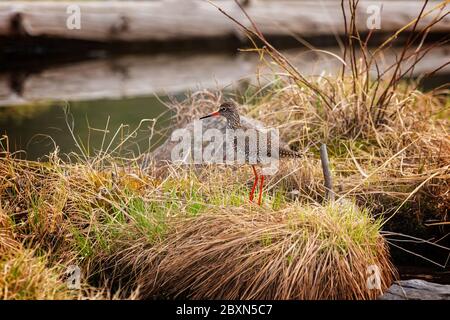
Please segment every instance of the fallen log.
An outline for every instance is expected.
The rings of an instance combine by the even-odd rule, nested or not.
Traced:
[[[180,39],[217,38],[232,36],[243,38],[245,33],[207,1],[194,0],[176,1],[163,0],[146,2],[127,1],[45,2],[33,2],[17,1],[0,3],[0,36],[15,36],[19,35],[33,37],[43,36],[60,38],[102,41],[167,41]],[[340,1],[325,2],[307,1],[267,0],[263,1],[246,1],[245,9],[266,36],[290,36],[294,34],[304,37],[309,36],[343,34],[345,30]],[[357,11],[357,27],[360,32],[369,32],[367,24],[373,13],[373,8],[380,8],[380,31],[385,32],[396,31],[417,17],[423,4],[421,1],[376,1],[360,1]],[[251,24],[233,0],[223,0],[214,2],[230,15],[250,28]],[[418,27],[422,28],[448,11],[445,6],[423,17]],[[435,32],[450,32],[450,15],[432,27]],[[78,10],[80,14],[79,27],[73,28],[72,19]],[[426,12],[439,5],[442,1],[430,1],[425,10]]]
[[[128,55],[115,58],[83,61],[69,65],[53,66],[36,73],[0,73],[0,106],[21,104],[32,101],[43,100],[90,100],[104,98],[117,99],[126,97],[157,94],[171,94],[199,89],[221,89],[237,84],[241,81],[256,83],[255,74],[260,73],[259,83],[268,82],[273,78],[273,71],[261,65],[256,54],[242,53],[235,55],[210,53],[195,55]],[[283,52],[298,69],[301,74],[317,76],[335,74],[341,66],[341,62],[331,54],[339,55],[338,49],[330,52],[333,54],[295,49]],[[449,47],[442,47],[431,51],[419,62],[412,72],[412,76],[422,75],[435,69],[448,61]],[[393,50],[386,53],[379,62],[380,71],[393,62],[398,52]],[[450,74],[450,64],[438,71],[439,74]],[[405,61],[405,71],[409,62]]]

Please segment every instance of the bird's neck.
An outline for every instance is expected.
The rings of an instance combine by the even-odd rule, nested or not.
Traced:
[[[233,115],[227,118],[227,127],[231,129],[237,129],[241,127],[240,118],[239,114],[233,114]]]

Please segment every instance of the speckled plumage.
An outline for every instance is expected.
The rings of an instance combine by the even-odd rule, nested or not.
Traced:
[[[248,129],[256,130],[257,134],[261,134],[261,131],[256,127],[249,125],[244,125],[241,123],[239,114],[236,105],[232,102],[226,102],[220,105],[218,113],[226,118],[227,122],[227,127],[231,129],[236,130],[241,129],[245,131]],[[283,147],[279,146],[279,159],[286,158],[296,158],[300,157],[300,154],[296,152]],[[267,139],[267,146],[268,156],[271,156],[271,139]],[[248,144],[245,144],[245,157],[248,161],[250,150]],[[236,152],[240,152],[237,149],[237,140],[235,137],[235,142],[234,147]]]
[[[255,141],[260,141],[260,134],[267,135],[267,156],[271,158],[271,142],[270,135],[255,126],[249,125],[244,125],[241,123],[239,114],[236,105],[232,102],[225,102],[220,105],[219,110],[215,112],[200,118],[201,119],[207,118],[213,116],[222,116],[226,118],[227,122],[227,128],[237,130],[241,129],[245,133],[248,129],[255,130],[257,136]],[[245,153],[240,155],[245,156],[245,162],[252,164],[252,166],[255,178],[250,194],[250,200],[252,203],[255,189],[260,178],[260,182],[258,203],[260,206],[261,202],[262,193],[264,182],[264,175],[258,175],[255,164],[261,165],[262,161],[259,157],[261,152],[258,142],[256,148],[250,148],[248,140],[241,146],[238,143],[236,135],[234,138],[233,148],[235,153]],[[287,158],[296,158],[300,157],[300,154],[294,151],[279,146],[278,149],[279,155],[278,159]],[[255,152],[257,154],[251,154],[251,152]]]

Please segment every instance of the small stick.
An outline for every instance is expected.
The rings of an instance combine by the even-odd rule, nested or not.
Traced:
[[[335,195],[333,191],[333,186],[331,172],[329,166],[329,162],[326,144],[322,144],[320,148],[320,154],[322,167],[325,183],[326,192],[325,196],[328,200],[333,201],[334,201],[335,197]]]

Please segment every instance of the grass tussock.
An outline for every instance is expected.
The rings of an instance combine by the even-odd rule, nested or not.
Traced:
[[[283,210],[270,212],[245,208],[212,209],[198,217],[179,221],[173,225],[174,230],[163,244],[147,250],[132,248],[121,253],[129,264],[136,281],[147,298],[154,296],[173,298],[208,299],[374,299],[382,292],[367,288],[367,270],[370,265],[377,265],[381,271],[381,290],[385,290],[391,283],[395,272],[390,262],[386,244],[379,232],[380,222],[372,219],[369,214],[350,203],[342,204],[333,203],[326,206],[303,207],[295,204]]]
[[[2,255],[0,259],[0,299],[7,300],[31,300],[54,299],[72,299],[76,297],[76,293],[68,289],[62,277],[63,272],[61,272],[60,268],[47,266],[47,259],[44,257],[37,257],[31,250],[16,250]]]

